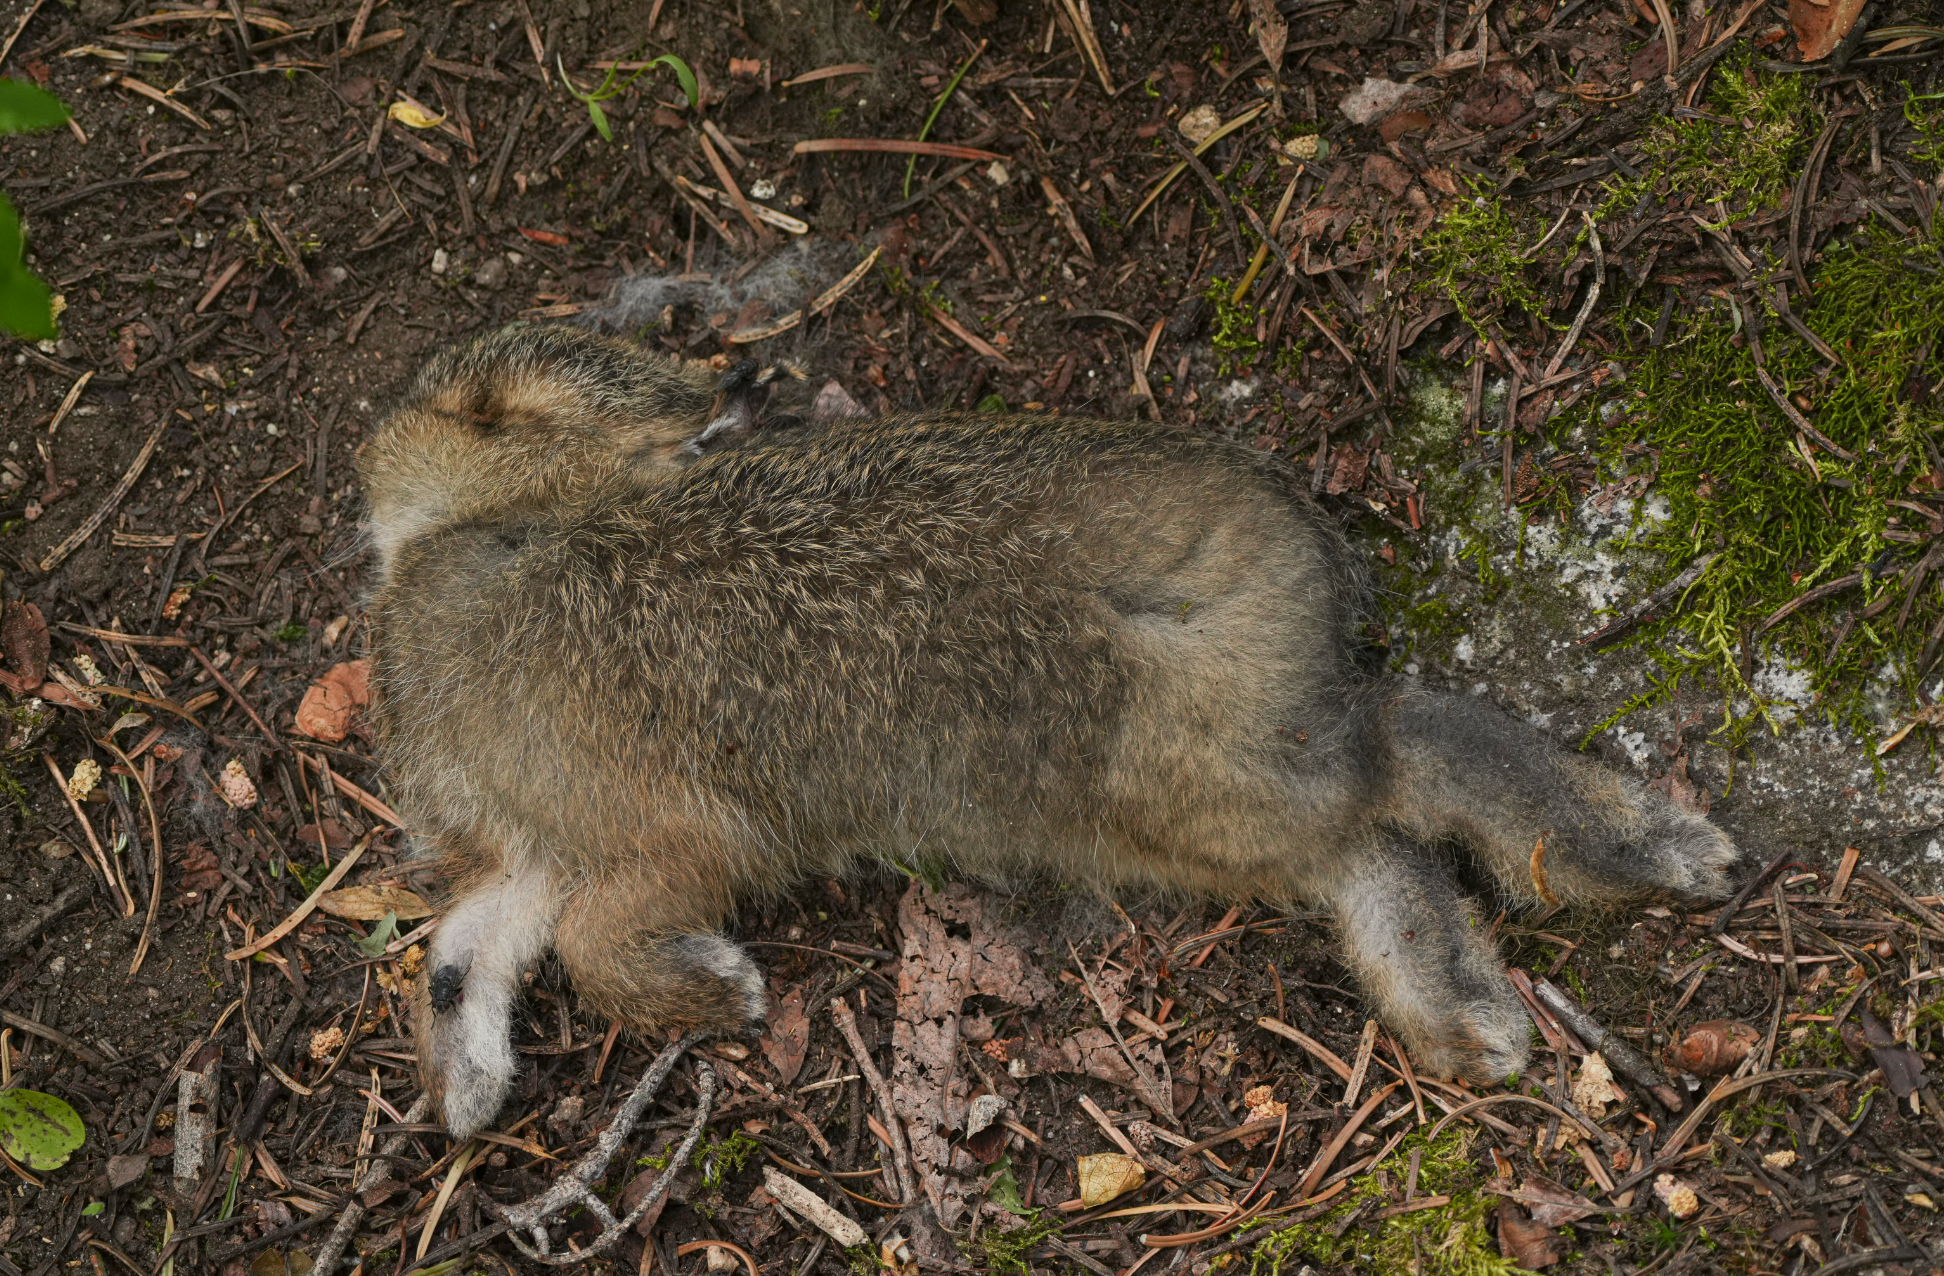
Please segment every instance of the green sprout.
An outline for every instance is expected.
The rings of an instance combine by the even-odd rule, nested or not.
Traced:
[[[613,142],[613,134],[600,102],[612,99],[628,89],[641,75],[657,66],[666,65],[673,71],[692,110],[700,104],[696,77],[686,62],[672,53],[660,55],[641,65],[625,79],[615,82],[621,65],[618,61],[610,65],[600,86],[591,92],[582,92],[567,74],[558,54],[556,60],[563,83],[571,94],[585,104],[595,128],[605,141]]]
[[[53,295],[47,285],[24,265],[24,238],[18,214],[6,196],[0,192],[0,329],[31,339],[50,340],[58,335]],[[0,77],[0,135],[60,128],[70,116],[58,98],[24,81]]]

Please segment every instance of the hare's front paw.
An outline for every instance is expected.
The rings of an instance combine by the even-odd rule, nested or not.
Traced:
[[[1734,893],[1756,867],[1723,831],[1698,814],[1669,803],[1649,816],[1643,842],[1643,856],[1660,890],[1691,899],[1709,901],[1726,899]]]
[[[491,1124],[508,1092],[516,1069],[506,1002],[485,988],[468,990],[464,970],[448,963],[433,970],[417,1003],[417,1040],[421,1077],[427,1093],[437,1103],[453,1136],[463,1141]]]
[[[1524,1067],[1528,1056],[1530,1033],[1529,1019],[1508,982],[1501,995],[1476,999],[1436,1020],[1413,1016],[1399,1029],[1416,1067],[1432,1076],[1452,1078],[1474,1085],[1494,1085]]]

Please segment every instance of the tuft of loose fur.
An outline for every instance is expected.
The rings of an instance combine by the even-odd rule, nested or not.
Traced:
[[[1660,891],[1724,896],[1740,858],[1722,833],[1635,783],[1565,753],[1473,700],[1432,695],[1368,670],[1359,651],[1370,595],[1361,564],[1286,465],[1244,448],[1143,423],[981,414],[900,416],[741,436],[739,445],[697,458],[681,452],[719,407],[704,379],[574,330],[518,327],[434,359],[363,457],[381,566],[373,610],[377,716],[401,809],[455,868],[455,899],[434,939],[418,1004],[419,1060],[457,1135],[489,1122],[513,1073],[506,1017],[518,967],[551,946],[591,1007],[626,1024],[741,1028],[763,1016],[761,973],[718,929],[738,899],[867,857],[979,876],[1037,874],[1088,883],[1328,905],[1339,918],[1347,960],[1386,1021],[1427,1071],[1485,1083],[1521,1066],[1527,1023],[1447,858],[1460,845],[1510,899],[1531,899],[1530,847],[1544,833],[1552,888],[1573,901],[1599,903]]]

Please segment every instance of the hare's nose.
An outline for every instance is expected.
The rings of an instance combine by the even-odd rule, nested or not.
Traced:
[[[466,971],[457,965],[447,964],[437,969],[430,978],[428,991],[433,1009],[438,1012],[448,1011],[455,1005],[462,993]]]

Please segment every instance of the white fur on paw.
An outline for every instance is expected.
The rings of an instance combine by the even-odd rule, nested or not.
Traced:
[[[1735,884],[1731,871],[1741,859],[1741,853],[1725,832],[1695,813],[1679,810],[1662,835],[1660,851],[1664,872],[1663,887],[1680,894],[1701,899],[1723,899],[1732,894]]]
[[[675,950],[682,958],[739,987],[742,993],[744,1018],[752,1022],[764,1020],[768,1009],[766,984],[761,970],[740,946],[718,935],[706,934],[682,935],[674,941]]]
[[[448,1127],[456,1139],[466,1139],[486,1128],[497,1114],[513,1079],[516,1063],[510,1040],[510,1025],[504,1022],[494,1023],[491,1015],[466,1014],[464,1004],[442,1016],[436,1025],[432,1064],[440,1074],[442,1106]]]

